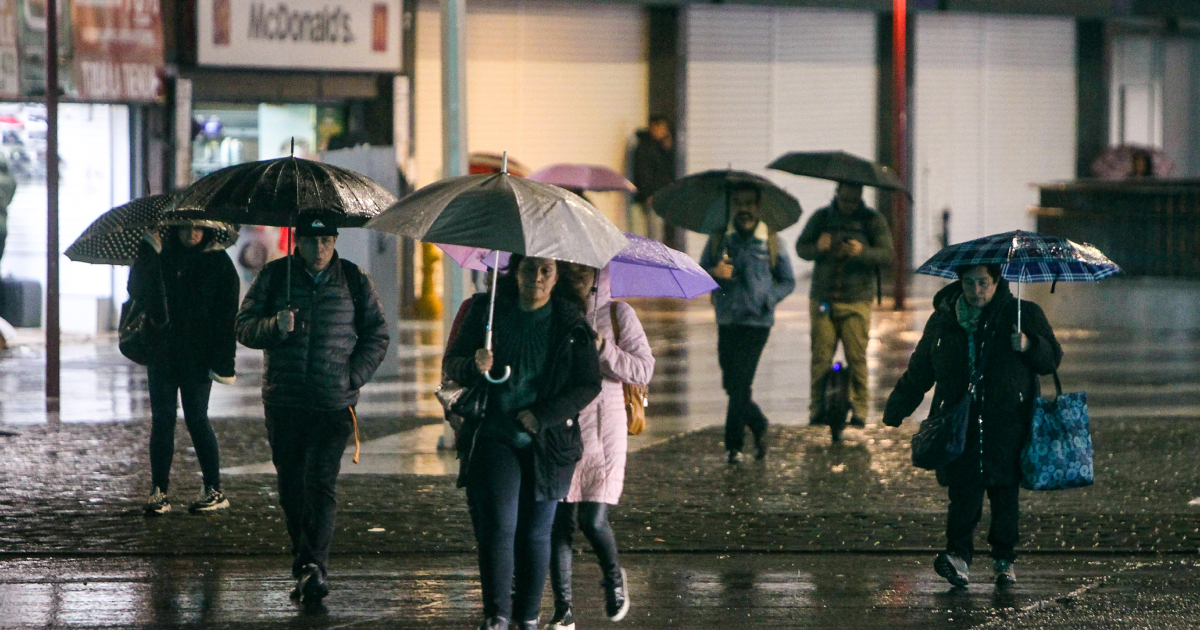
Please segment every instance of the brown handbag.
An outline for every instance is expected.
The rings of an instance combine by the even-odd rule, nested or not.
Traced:
[[[627,421],[628,435],[640,435],[645,429],[646,418],[645,409],[648,405],[647,386],[622,383]],[[614,334],[614,341],[619,347],[620,335],[620,328],[617,315],[617,302],[610,302],[610,316]]]

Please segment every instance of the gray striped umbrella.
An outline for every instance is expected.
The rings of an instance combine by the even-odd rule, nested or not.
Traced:
[[[201,227],[210,229],[214,236],[211,247],[224,250],[238,240],[238,230],[229,224],[215,221],[199,220],[164,219],[164,213],[175,205],[176,197],[170,194],[159,194],[140,198],[112,209],[97,218],[64,253],[70,260],[95,264],[122,265],[132,265],[137,255],[139,245],[146,233],[173,226],[186,227]]]

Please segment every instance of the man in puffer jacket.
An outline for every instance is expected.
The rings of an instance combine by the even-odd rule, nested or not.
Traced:
[[[297,229],[297,254],[266,265],[247,293],[236,319],[238,340],[248,347],[265,350],[263,393],[267,431],[277,475],[280,499],[293,549],[293,577],[299,580],[292,596],[315,602],[327,595],[326,570],[336,511],[336,481],[347,442],[356,425],[354,410],[360,390],[384,359],[389,342],[381,302],[365,272],[336,255],[337,229],[312,218]],[[287,264],[292,264],[289,292]]]

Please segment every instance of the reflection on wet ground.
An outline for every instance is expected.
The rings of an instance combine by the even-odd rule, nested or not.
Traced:
[[[306,609],[288,599],[291,581],[284,578],[281,558],[209,558],[33,559],[0,561],[0,626],[100,627],[167,627],[194,625],[219,627],[382,628],[469,628],[478,623],[478,584],[473,555],[337,556],[330,567],[332,592],[321,609]],[[928,558],[916,556],[748,554],[632,554],[625,556],[634,606],[621,628],[946,628],[967,628],[1017,615],[1019,611],[1070,593],[1128,564],[1108,556],[1040,558],[1021,569],[1019,584],[1007,588],[990,585],[990,567],[979,564],[972,575],[977,582],[966,589],[952,589],[931,572]],[[605,625],[599,569],[582,558],[576,564],[576,616],[581,628]],[[542,610],[553,607],[548,597]]]

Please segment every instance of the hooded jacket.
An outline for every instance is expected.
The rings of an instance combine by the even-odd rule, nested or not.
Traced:
[[[345,269],[354,265],[335,255],[317,281],[310,275],[298,256],[281,258],[266,265],[251,286],[237,315],[236,324],[238,340],[247,347],[265,350],[265,369],[262,392],[264,404],[324,410],[344,408],[357,404],[360,388],[369,380],[384,358],[390,341],[380,300],[368,276],[355,268],[359,277],[357,294],[353,294]],[[286,275],[289,262],[293,265],[291,281],[291,307],[297,311],[293,330],[285,334],[277,325],[276,314],[288,307]]]
[[[974,338],[976,354],[983,362],[981,383],[972,405],[965,451],[961,456],[936,472],[939,483],[944,486],[1007,486],[1019,483],[1021,451],[1028,439],[1034,400],[1040,393],[1038,376],[1054,373],[1062,358],[1062,350],[1041,308],[1033,302],[1021,301],[1022,329],[1031,344],[1025,352],[1013,351],[1011,337],[1016,328],[1018,300],[1011,293],[1007,281],[1001,279],[994,295],[982,311]],[[935,386],[931,415],[959,401],[966,391],[970,381],[967,333],[958,321],[955,305],[962,293],[961,282],[954,282],[938,292],[934,299],[935,310],[929,319],[906,370],[888,399],[883,420],[888,426],[897,426],[920,405],[926,391]]]
[[[719,235],[709,237],[699,263],[710,274],[724,255],[729,255],[734,269],[732,278],[728,280],[717,279],[718,288],[711,293],[718,325],[738,325],[760,327],[774,326],[774,310],[777,304],[791,294],[795,287],[795,280],[789,257],[781,249],[782,241],[776,234],[776,255],[772,257],[771,250],[764,239],[772,235],[758,235],[745,236],[734,230],[726,234],[720,246],[715,242]]]
[[[575,305],[553,296],[545,367],[537,385],[537,401],[527,409],[538,419],[539,431],[533,438],[535,501],[562,500],[567,494],[576,465],[582,455],[583,447],[578,418],[580,413],[601,392],[601,377],[594,337],[583,312]],[[486,382],[474,362],[475,352],[484,346],[489,305],[488,293],[478,293],[473,297],[471,305],[443,360],[443,375],[469,387]],[[464,487],[473,474],[487,474],[471,468],[472,454],[480,428],[479,423],[468,421],[463,427],[457,441],[460,466],[458,485]],[[519,308],[515,291],[499,290],[495,304],[497,311]],[[498,396],[489,396],[489,422],[498,413]],[[498,325],[494,330],[495,335],[506,334]]]
[[[162,321],[164,315],[160,313],[164,289],[166,294],[168,328],[158,356],[150,360],[154,364],[169,363],[182,372],[180,376],[191,379],[207,379],[209,371],[223,377],[234,377],[236,345],[234,326],[240,283],[237,273],[227,253],[213,245],[210,235],[193,248],[186,248],[170,237],[164,241],[156,235],[150,235],[139,246],[139,252],[130,272],[127,288],[131,300],[144,301],[154,312],[154,319]]]
[[[587,320],[604,343],[599,351],[600,371],[603,377],[601,394],[580,412],[579,421],[583,445],[583,455],[576,468],[566,500],[570,502],[584,501],[617,504],[623,491],[628,433],[623,384],[648,385],[652,377],[655,363],[645,332],[632,305],[612,300],[609,268],[605,267],[598,272],[596,290],[588,302]],[[620,329],[620,343],[616,342],[613,328],[614,306],[616,319]]]
[[[893,255],[893,241],[886,219],[876,211],[861,203],[859,209],[847,216],[832,204],[818,210],[810,217],[796,243],[796,252],[801,259],[815,262],[810,290],[810,300],[843,303],[870,302],[877,294],[880,268],[890,265]],[[856,240],[864,245],[862,253],[854,258],[841,259],[832,251],[820,252],[816,245],[822,233],[830,233],[836,246],[848,239]]]

